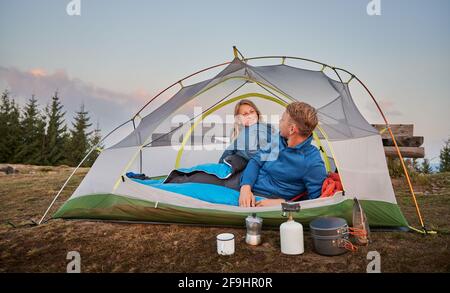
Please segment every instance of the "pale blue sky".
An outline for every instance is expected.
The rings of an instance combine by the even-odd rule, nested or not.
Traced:
[[[365,9],[370,0],[260,1],[155,1],[81,0],[81,16],[68,16],[65,9],[70,0],[25,1],[21,0],[0,0],[0,89],[10,88],[17,97],[38,94],[43,103],[47,103],[53,87],[59,88],[72,101],[66,101],[69,113],[84,101],[93,118],[100,121],[103,129],[109,129],[129,116],[145,101],[145,96],[153,94],[181,77],[204,67],[230,60],[232,56],[231,46],[236,45],[246,56],[277,55],[291,55],[315,59],[350,70],[364,80],[379,100],[383,101],[389,119],[394,123],[415,123],[415,134],[425,136],[426,157],[436,157],[443,142],[450,134],[450,87],[449,83],[450,49],[450,1],[381,0],[381,16],[368,16]],[[29,79],[37,75],[47,79],[46,86]],[[377,118],[362,111],[370,122]]]

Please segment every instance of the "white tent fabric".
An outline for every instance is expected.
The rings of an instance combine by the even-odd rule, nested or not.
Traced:
[[[337,162],[339,173],[344,186],[344,190],[349,194],[360,199],[375,199],[393,203],[397,203],[388,171],[380,134],[366,137],[346,140],[329,141],[334,152]]]
[[[101,152],[97,159],[71,197],[76,197],[88,194],[109,193],[113,192],[114,185],[123,173],[124,169],[130,161],[133,155],[139,152],[139,147],[125,147],[127,148],[107,149]],[[130,168],[134,170],[138,169],[137,161],[134,161]]]

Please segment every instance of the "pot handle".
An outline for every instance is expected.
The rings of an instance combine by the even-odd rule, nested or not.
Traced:
[[[339,247],[344,248],[349,251],[354,252],[358,251],[357,250],[357,247],[350,241],[346,239],[342,238],[339,242],[338,245]]]

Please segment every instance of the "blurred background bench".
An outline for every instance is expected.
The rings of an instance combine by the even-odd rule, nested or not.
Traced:
[[[422,147],[424,140],[424,136],[414,136],[413,131],[414,127],[413,124],[391,124],[391,129],[395,137],[396,141],[401,153],[404,158],[424,158],[424,147]],[[384,124],[372,124],[375,128],[379,130],[381,134],[386,157],[398,157],[397,152],[395,148],[394,143],[391,137]]]

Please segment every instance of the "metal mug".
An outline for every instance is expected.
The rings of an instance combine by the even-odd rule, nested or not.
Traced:
[[[217,234],[216,240],[217,238],[217,253],[220,255],[230,255],[234,254],[235,250],[235,238],[233,234],[231,233],[222,233],[218,235]]]

